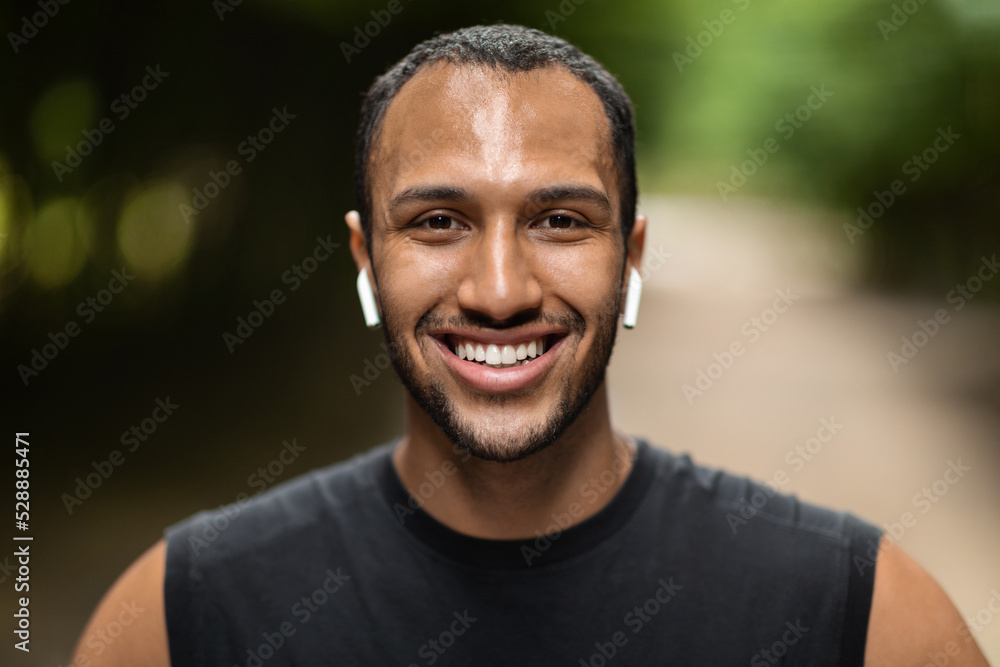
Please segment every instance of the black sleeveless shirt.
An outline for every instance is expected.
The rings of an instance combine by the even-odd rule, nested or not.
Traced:
[[[719,665],[862,665],[880,529],[851,515],[807,504],[749,480],[693,464],[688,456],[674,456],[637,438],[637,457],[626,481],[608,503],[610,477],[590,480],[581,489],[581,502],[553,515],[550,529],[531,540],[485,540],[458,533],[432,518],[404,488],[390,459],[398,439],[341,463],[303,475],[246,501],[191,517],[165,531],[168,545],[164,595],[172,666],[378,665],[572,666]],[[428,498],[455,470],[429,471],[417,497]],[[587,503],[608,502],[592,517],[571,526]]]

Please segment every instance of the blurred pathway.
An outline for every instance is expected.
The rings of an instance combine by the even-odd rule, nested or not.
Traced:
[[[802,499],[850,511],[896,532],[899,543],[940,581],[965,617],[978,618],[976,637],[991,663],[1000,664],[1000,616],[985,608],[993,595],[1000,602],[1000,310],[972,301],[957,312],[945,295],[924,301],[892,299],[855,290],[861,258],[836,221],[820,213],[758,202],[735,205],[714,201],[645,197],[639,209],[649,216],[642,303],[635,331],[620,331],[608,376],[615,424],[673,451],[690,453],[695,461],[774,483]],[[887,352],[901,354],[903,335],[923,343],[918,322],[931,320],[940,308],[948,317],[907,362],[891,367]]]

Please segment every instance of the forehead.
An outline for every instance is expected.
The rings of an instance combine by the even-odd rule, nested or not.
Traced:
[[[609,124],[600,99],[590,87],[563,67],[551,67],[524,72],[511,73],[484,67],[439,62],[422,69],[403,86],[386,110],[375,149],[372,176],[373,201],[376,207],[395,191],[417,181],[450,182],[468,187],[484,186],[537,187],[540,180],[579,181],[603,188],[615,202],[614,165]]]

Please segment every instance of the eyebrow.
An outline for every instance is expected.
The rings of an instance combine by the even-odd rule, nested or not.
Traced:
[[[600,208],[605,215],[612,216],[612,206],[608,195],[603,191],[590,185],[572,184],[557,184],[534,191],[528,195],[527,200],[531,204],[542,205],[557,201],[563,201],[567,200],[587,202]]]
[[[461,187],[441,185],[419,185],[408,187],[391,198],[387,205],[389,215],[393,216],[398,209],[413,202],[420,202],[443,201],[459,203],[468,203],[474,199],[470,193]]]
[[[590,185],[576,184],[558,184],[534,190],[526,198],[527,202],[538,206],[564,200],[584,201],[597,206],[609,217],[612,213],[612,206],[608,195],[603,191]],[[458,203],[468,203],[476,198],[465,189],[457,186],[439,185],[419,185],[408,187],[390,198],[387,207],[391,217],[398,209],[413,202],[423,202],[442,201]]]

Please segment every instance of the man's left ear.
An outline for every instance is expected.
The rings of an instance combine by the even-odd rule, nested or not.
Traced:
[[[626,263],[627,285],[624,298],[623,315],[623,326],[630,329],[635,327],[642,287],[642,282],[640,271],[641,262],[647,218],[641,214],[636,216],[635,222],[626,243]]]

